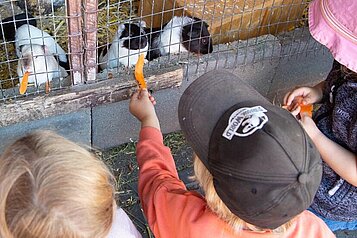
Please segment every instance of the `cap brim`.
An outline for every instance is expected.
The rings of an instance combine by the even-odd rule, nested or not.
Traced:
[[[194,81],[184,92],[180,100],[178,110],[179,122],[182,130],[188,142],[192,147],[196,154],[208,169],[208,156],[210,137],[220,117],[230,108],[236,104],[245,101],[260,100],[265,103],[269,102],[252,87],[232,73],[224,70],[213,70],[203,75]]]

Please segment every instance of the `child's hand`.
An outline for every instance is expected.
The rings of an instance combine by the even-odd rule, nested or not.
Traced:
[[[142,127],[147,126],[155,127],[156,128],[160,129],[159,123],[156,114],[154,107],[156,103],[156,102],[153,96],[152,96],[148,93],[147,89],[140,89],[132,95],[131,100],[130,98],[129,110],[133,116],[135,116],[141,123]]]
[[[301,116],[300,122],[303,127],[312,140],[313,142],[321,132],[318,128],[315,123],[311,117],[306,114],[308,113],[303,113]]]
[[[322,92],[319,88],[311,87],[299,87],[301,88],[297,88],[292,91],[287,93],[284,98],[284,104],[287,108],[287,110],[291,111],[294,115],[298,113],[299,113],[300,110],[296,104],[299,97],[303,98],[301,103],[304,105],[313,104],[320,101],[322,97]]]

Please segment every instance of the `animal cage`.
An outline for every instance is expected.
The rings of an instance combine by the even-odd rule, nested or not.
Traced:
[[[146,58],[144,70],[151,88],[157,90],[161,88],[178,86],[183,77],[189,77],[187,71],[204,72],[213,68],[232,68],[251,63],[295,55],[308,50],[316,50],[314,43],[306,45],[299,44],[299,39],[307,34],[307,8],[309,0],[185,0],[67,0],[0,0],[1,27],[0,48],[0,99],[5,103],[10,104],[19,100],[38,101],[30,106],[35,107],[47,100],[52,100],[52,106],[69,101],[74,101],[76,105],[62,111],[91,106],[103,103],[116,101],[128,98],[131,89],[136,86],[133,75],[133,68],[140,54],[144,54]],[[288,36],[294,38],[295,46],[282,50],[277,37],[284,38],[284,33],[299,28],[303,30]],[[28,81],[26,91],[21,92],[24,81]],[[0,126],[7,125],[5,116]],[[45,116],[53,115],[54,111],[49,111]],[[38,110],[44,110],[42,105]]]

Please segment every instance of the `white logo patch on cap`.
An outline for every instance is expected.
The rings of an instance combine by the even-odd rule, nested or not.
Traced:
[[[253,134],[256,130],[260,129],[268,122],[268,118],[266,114],[267,110],[261,106],[257,106],[253,107],[249,107],[241,108],[237,110],[232,113],[229,119],[228,125],[225,130],[222,136],[230,140],[232,139],[234,135],[241,137],[245,137]]]

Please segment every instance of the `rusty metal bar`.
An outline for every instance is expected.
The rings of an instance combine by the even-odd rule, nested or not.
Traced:
[[[85,0],[84,7],[84,37],[85,43],[84,41],[85,47],[85,73],[87,81],[92,81],[96,80],[97,58],[97,49],[96,45],[97,39],[97,12],[98,0]]]
[[[70,59],[71,69],[71,76],[73,85],[84,84],[83,70],[84,72],[83,63],[83,53],[84,55],[82,32],[82,25],[83,21],[81,11],[81,0],[67,0],[68,14],[68,33],[69,31],[68,38],[69,38],[68,43],[68,47]]]

